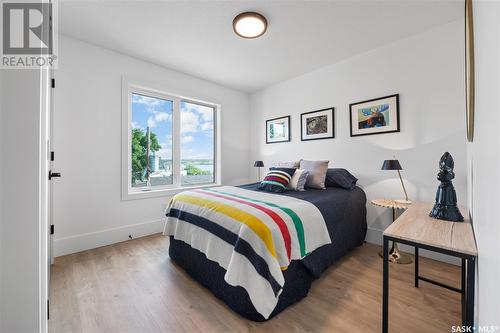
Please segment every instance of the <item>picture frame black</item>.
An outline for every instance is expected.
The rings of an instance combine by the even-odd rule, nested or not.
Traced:
[[[290,142],[291,138],[291,133],[290,129],[291,125],[291,117],[289,114],[288,116],[284,116],[270,119],[266,120],[265,126],[266,126],[265,132],[266,136],[266,144],[281,143],[286,142]],[[282,119],[286,120],[287,126],[285,137],[285,138],[278,140],[271,141],[269,137],[269,124],[273,122],[277,122],[278,120],[282,120]]]
[[[335,138],[335,110],[334,106],[329,108],[326,108],[318,110],[302,113],[300,115],[301,120],[300,124],[301,128],[301,141],[310,141],[317,140],[330,139]],[[305,125],[305,121],[307,115],[322,114],[327,113],[327,122],[326,126],[327,131],[324,136],[318,137],[314,137],[318,134],[312,135],[308,135],[311,137],[307,138],[308,133],[304,133]],[[332,127],[329,129],[330,125]],[[327,132],[331,132],[330,134]]]
[[[385,96],[366,100],[349,104],[350,131],[350,136],[353,137],[371,135],[393,133],[400,132],[400,119],[399,94],[393,94]],[[393,99],[393,102],[395,109],[394,111],[390,111],[396,116],[395,124],[395,128],[391,126],[394,129],[388,128],[385,129],[381,127],[381,130],[377,131],[371,129],[371,131],[366,133],[354,133],[353,128],[353,111],[358,110],[354,108],[358,105],[370,103],[376,104],[375,102],[389,99]],[[355,120],[358,118],[355,115]]]

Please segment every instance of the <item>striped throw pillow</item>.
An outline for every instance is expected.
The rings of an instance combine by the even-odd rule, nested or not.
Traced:
[[[289,183],[296,169],[292,168],[272,167],[262,182],[259,184],[258,189],[270,192],[280,193],[286,191]]]

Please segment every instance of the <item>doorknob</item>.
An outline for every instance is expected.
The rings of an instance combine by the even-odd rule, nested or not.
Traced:
[[[61,173],[57,172],[53,172],[50,170],[49,169],[49,173],[48,177],[50,181],[53,178],[61,177]]]

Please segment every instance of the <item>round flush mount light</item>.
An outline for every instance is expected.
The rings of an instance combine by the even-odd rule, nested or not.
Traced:
[[[267,22],[266,18],[262,15],[258,13],[254,12],[245,12],[236,16],[233,21],[233,29],[235,33],[239,36],[243,38],[251,39],[256,38],[262,36],[266,32],[267,28]]]

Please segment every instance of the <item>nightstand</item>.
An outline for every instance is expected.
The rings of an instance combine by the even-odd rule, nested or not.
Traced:
[[[392,222],[396,221],[396,210],[405,210],[412,204],[403,203],[390,199],[376,199],[371,201],[371,204],[382,207],[387,208],[391,208],[393,217]],[[389,254],[389,261],[394,263],[403,264],[409,264],[413,262],[410,256],[406,254],[400,252],[397,243],[393,242],[392,247]],[[379,254],[383,259],[383,250]]]

